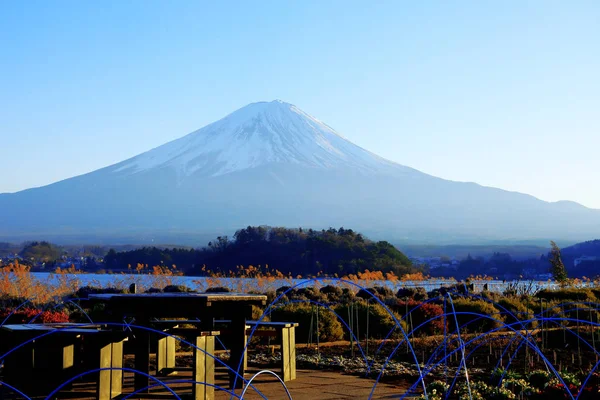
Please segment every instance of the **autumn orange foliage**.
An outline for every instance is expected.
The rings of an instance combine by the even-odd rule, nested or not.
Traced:
[[[68,270],[58,270],[57,276],[51,276],[49,280],[45,282],[37,279],[30,273],[30,267],[25,265],[19,264],[18,259],[14,262],[0,268],[0,294],[5,298],[20,298],[27,299],[34,304],[41,304],[56,300],[75,291],[80,286],[78,280],[70,276],[66,275]]]

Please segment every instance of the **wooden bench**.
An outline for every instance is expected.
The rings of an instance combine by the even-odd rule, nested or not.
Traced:
[[[256,327],[253,334],[260,336],[272,336],[276,337],[281,349],[281,377],[284,382],[296,379],[296,356],[295,333],[295,329],[300,324],[289,322],[268,322],[248,321],[247,323],[251,328]],[[253,329],[248,329],[247,334],[251,333]]]
[[[3,378],[5,382],[29,395],[47,395],[61,384],[90,369],[102,369],[94,374],[96,379],[96,397],[101,400],[110,400],[122,394],[123,369],[123,343],[126,339],[126,334],[106,329],[100,325],[68,324],[27,324],[5,325],[0,329],[2,348],[2,354],[26,342],[31,341],[5,356]],[[79,352],[80,346],[83,351]]]
[[[180,327],[179,325],[200,322],[197,320],[153,320],[152,324],[157,329],[164,331],[166,335],[158,335],[156,354],[157,354],[157,375],[164,376],[174,374],[179,370],[191,371],[192,375],[191,379],[197,383],[192,384],[192,398],[195,400],[214,400],[215,372],[215,361],[213,357],[215,350],[215,338],[221,333],[218,331],[203,331],[198,328],[193,329]],[[194,345],[193,354],[193,364],[191,368],[176,368],[176,344],[177,338],[171,335],[181,336],[185,337],[186,341]]]
[[[188,324],[192,324],[196,325],[200,323],[200,320],[176,320],[156,319],[151,322],[157,330],[161,330],[167,334],[158,336],[156,352],[157,360],[157,375],[164,376],[175,374],[180,368],[176,368],[176,343],[177,339],[173,336],[181,336],[192,341],[196,338],[195,334],[201,331],[199,327],[191,328],[180,327],[180,325]]]
[[[281,377],[285,382],[296,379],[296,361],[295,328],[300,324],[289,322],[272,322],[246,321],[246,334],[250,335],[254,327],[256,327],[253,336],[264,336],[275,337],[281,349]],[[163,336],[158,339],[157,352],[157,371],[162,374],[169,374],[178,369],[175,366],[175,345],[176,339],[171,336]],[[200,320],[156,320],[152,322],[159,326],[168,325],[161,330],[172,335],[188,337],[200,328],[183,328],[179,325],[189,324],[194,325],[202,324]],[[226,326],[232,321],[228,320],[215,320],[214,324],[221,333],[226,335],[229,333],[227,329],[220,326]],[[243,370],[242,375],[247,369],[247,357],[245,353],[243,364]],[[244,341],[247,343],[247,336]]]

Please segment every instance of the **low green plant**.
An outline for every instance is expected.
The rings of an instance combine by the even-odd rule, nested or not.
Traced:
[[[577,387],[581,386],[581,380],[576,373],[574,373],[566,371],[562,371],[561,373],[560,371],[560,375],[566,385],[573,385]]]
[[[550,373],[544,370],[535,370],[528,375],[528,379],[532,387],[536,389],[541,390],[548,384],[552,377]]]
[[[514,394],[522,396],[527,396],[534,392],[535,388],[531,386],[527,380],[523,379],[507,378],[509,379],[504,379],[501,386],[513,392]]]

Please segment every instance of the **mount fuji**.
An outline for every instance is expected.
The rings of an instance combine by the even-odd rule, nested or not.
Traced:
[[[230,234],[236,229],[250,225],[326,228],[344,226],[360,230],[375,237],[426,242],[460,242],[547,239],[585,240],[600,234],[600,210],[593,210],[571,202],[545,202],[528,195],[467,183],[444,180],[382,158],[350,142],[330,127],[293,105],[278,100],[250,104],[195,132],[129,159],[93,172],[41,187],[10,194],[0,194],[0,237],[7,239],[44,237],[65,241],[109,241],[190,243],[203,235]]]

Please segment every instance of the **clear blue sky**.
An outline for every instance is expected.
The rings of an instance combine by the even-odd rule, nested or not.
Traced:
[[[3,168],[0,177],[0,192],[10,192],[50,183],[115,163],[191,132],[251,102],[278,99],[293,103],[330,125],[354,142],[384,157],[437,176],[528,193],[545,200],[569,199],[600,209],[600,60],[600,4],[597,0],[572,2],[544,0],[484,1],[254,1],[30,1],[0,1],[0,151]]]

